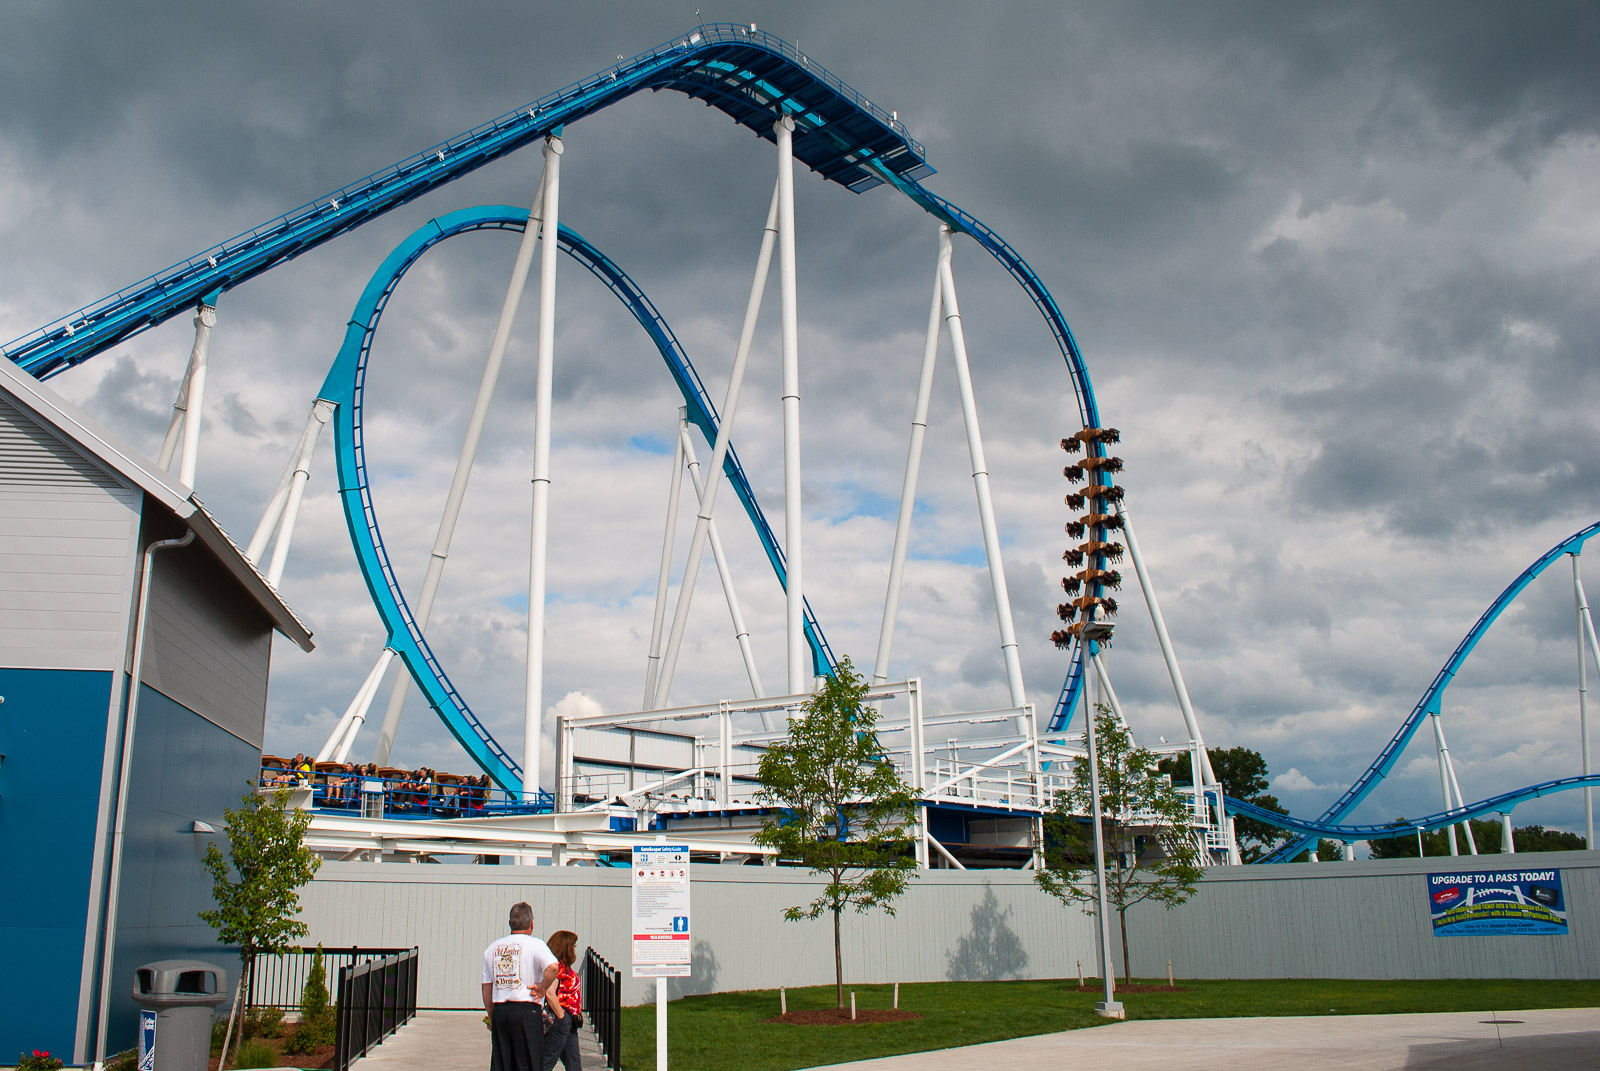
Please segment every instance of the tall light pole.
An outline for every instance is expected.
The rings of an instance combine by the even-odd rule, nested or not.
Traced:
[[[1124,1006],[1114,998],[1114,973],[1106,882],[1098,755],[1095,727],[1096,710],[1094,673],[1085,673],[1086,726],[1091,782],[1091,805],[1094,836],[1100,955],[1105,999],[1094,1007],[1097,1015],[1108,1018],[1125,1019]],[[1101,621],[1090,621],[1083,629],[1079,640],[1087,644],[1086,667],[1092,664],[1101,643],[1108,641],[1114,630],[1114,625]]]

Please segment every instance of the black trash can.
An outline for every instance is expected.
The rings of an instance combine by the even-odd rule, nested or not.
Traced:
[[[163,960],[137,967],[133,997],[140,1006],[139,1067],[151,1066],[156,1071],[207,1071],[212,1027],[216,1008],[228,999],[226,971],[216,965],[194,960]],[[153,1063],[146,1062],[154,1051]]]

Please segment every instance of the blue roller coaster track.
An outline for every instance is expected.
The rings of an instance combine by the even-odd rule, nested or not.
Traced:
[[[1282,815],[1252,807],[1248,808],[1250,816],[1300,834],[1263,858],[1260,862],[1284,862],[1305,851],[1319,835],[1337,839],[1373,839],[1364,832],[1352,835],[1351,830],[1386,829],[1390,826],[1346,826],[1340,824],[1392,770],[1404,749],[1428,715],[1440,712],[1444,692],[1468,657],[1491,626],[1531,582],[1565,554],[1577,554],[1600,529],[1597,521],[1557,543],[1532,563],[1500,593],[1463,638],[1396,732],[1365,772],[1315,821],[1291,820]],[[1597,782],[1584,778],[1567,778],[1520,790],[1528,796],[1512,793],[1424,819],[1408,820],[1400,835],[1419,827],[1430,829],[1456,824],[1469,818],[1510,806],[1520,800]]]
[[[1,347],[0,353],[42,380],[58,374],[140,333],[187,311],[370,221],[642,90],[672,90],[703,101],[769,141],[775,119],[786,114],[795,120],[794,155],[824,178],[857,193],[888,183],[954,231],[970,235],[1015,278],[1043,316],[1067,366],[1082,424],[1097,428],[1101,422],[1085,362],[1065,318],[1047,288],[1016,250],[982,221],[925,188],[919,180],[933,173],[923,148],[897,119],[781,39],[741,24],[703,26],[452,138],[175,264]],[[364,578],[390,632],[389,640],[436,711],[480,766],[510,791],[520,790],[520,770],[460,697],[416,626],[388,560],[371,499],[362,441],[361,402],[374,330],[399,279],[423,252],[446,237],[476,230],[522,230],[527,212],[501,206],[463,210],[434,220],[392,252],[362,295],[322,394],[339,407],[335,430],[341,495]],[[1579,549],[1600,524],[1576,533],[1530,567],[1482,617],[1371,768],[1315,822],[1292,819],[1230,800],[1235,810],[1302,834],[1270,859],[1291,858],[1314,836],[1370,839],[1442,825],[1585,781],[1567,777],[1411,823],[1395,834],[1392,826],[1352,826],[1339,823],[1384,777],[1482,633],[1524,586],[1561,554]],[[690,420],[713,439],[718,418],[702,384],[659,313],[626,274],[576,234],[562,227],[561,247],[613,290],[650,334],[688,405]],[[732,452],[724,467],[781,583],[784,557]],[[1084,667],[1075,648],[1048,731],[1064,732],[1081,695]],[[805,626],[816,673],[830,672],[834,659],[808,605]],[[1104,456],[1098,442],[1088,452]]]
[[[202,303],[215,304],[223,293],[394,209],[642,90],[674,90],[704,101],[769,141],[773,122],[783,114],[795,120],[794,155],[820,175],[857,193],[888,183],[956,231],[969,234],[1019,282],[1044,317],[1067,364],[1082,422],[1097,427],[1099,416],[1083,356],[1054,298],[1025,260],[989,226],[917,182],[933,172],[922,148],[893,114],[870,101],[784,40],[741,25],[713,23],[686,34],[403,160],[193,256],[9,343],[0,352],[38,378],[49,378]],[[351,529],[368,583],[414,677],[447,722],[491,775],[505,785],[516,778],[501,747],[490,744],[426,648],[389,572],[369,500],[356,507],[343,487]],[[691,367],[667,359],[697,425],[714,436],[714,413]],[[782,555],[742,476],[729,473],[779,575],[783,576]],[[816,673],[831,672],[832,656],[808,608],[806,627]],[[1076,658],[1064,683],[1052,725],[1069,718],[1082,680]],[[648,304],[634,286],[617,291],[638,315]],[[640,323],[664,326],[652,308]],[[599,260],[585,266],[606,280]],[[380,314],[387,291],[370,308]],[[421,255],[413,235],[409,256]],[[340,460],[357,463],[340,448]]]

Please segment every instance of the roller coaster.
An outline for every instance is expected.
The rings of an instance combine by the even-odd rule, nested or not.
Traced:
[[[400,243],[377,269],[353,309],[344,339],[247,553],[259,564],[276,537],[264,576],[279,583],[320,431],[332,423],[339,493],[357,562],[387,634],[384,649],[318,757],[345,762],[392,659],[403,663],[376,752],[386,762],[408,681],[413,682],[475,764],[532,811],[581,808],[649,793],[630,781],[623,792],[582,792],[574,751],[582,734],[696,718],[722,719],[719,758],[689,766],[645,788],[710,780],[718,807],[734,807],[742,792],[735,756],[772,733],[772,712],[793,708],[837,663],[803,588],[799,499],[799,411],[793,160],[855,194],[886,185],[906,196],[938,224],[939,253],[873,682],[880,698],[908,698],[902,751],[928,804],[1034,820],[1049,798],[1052,765],[1074,753],[1066,737],[1093,675],[1116,704],[1091,626],[1115,614],[1124,555],[1137,575],[1188,738],[1166,750],[1194,756],[1194,821],[1213,860],[1238,861],[1228,814],[1269,822],[1293,834],[1267,861],[1292,859],[1319,836],[1352,843],[1457,825],[1555,791],[1595,787],[1584,729],[1583,772],[1470,804],[1462,800],[1439,721],[1443,691],[1489,626],[1533,579],[1564,556],[1572,558],[1578,607],[1580,671],[1597,653],[1576,559],[1599,523],[1572,535],[1537,560],[1484,613],[1369,769],[1316,820],[1294,819],[1221,794],[1116,474],[1123,462],[1107,452],[1120,434],[1102,423],[1085,361],[1056,300],[1020,254],[993,229],[922,184],[934,171],[898,116],[854,90],[789,43],[751,25],[707,24],[354,182],[87,305],[2,347],[4,356],[42,380],[62,373],[152,327],[194,311],[196,340],[160,460],[193,486],[211,330],[222,294],[517,150],[541,144],[545,165],[531,209],[483,205],[439,215]],[[684,401],[641,710],[564,725],[557,792],[539,789],[545,579],[555,264],[558,250],[599,279],[636,319],[659,354]],[[730,381],[718,407],[663,315],[622,268],[560,219],[559,178],[566,128],[644,90],[670,90],[702,101],[775,146],[778,172]],[[1066,365],[1081,428],[1063,439],[1069,506],[1084,512],[1064,528],[1077,541],[1062,557],[1078,571],[1063,580],[1062,629],[1051,636],[1069,663],[1054,709],[1041,727],[1026,699],[952,267],[954,236],[966,235],[998,262],[1034,303]],[[379,323],[402,278],[430,250],[454,236],[487,231],[521,234],[521,245],[420,598],[409,600],[390,561],[372,492],[364,435],[365,384]],[[426,638],[427,624],[505,347],[535,252],[540,254],[527,706],[521,760],[494,738],[451,680]],[[935,360],[943,336],[953,353],[1010,705],[945,719],[988,728],[938,760],[924,738],[926,724],[916,682],[892,683],[889,668]],[[744,370],[775,249],[782,314],[785,509],[782,539],[769,523],[731,441]],[[755,699],[694,707],[667,707],[696,571],[710,542]],[[713,519],[716,494],[723,481],[731,486],[785,595],[787,691],[769,696],[760,683]],[[1351,825],[1345,820],[1392,768],[1426,718],[1438,741],[1447,809],[1403,825]],[[686,466],[693,477],[696,521],[670,629],[665,616],[679,482]],[[703,477],[686,428],[693,426],[713,450]],[[761,728],[733,728],[732,714],[761,718]]]

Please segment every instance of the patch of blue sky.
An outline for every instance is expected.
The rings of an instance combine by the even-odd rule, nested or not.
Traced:
[[[914,546],[908,549],[908,558],[912,560],[925,561],[943,561],[965,566],[978,567],[987,565],[987,557],[981,542],[953,548],[949,548],[936,552],[918,549]]]
[[[523,613],[527,612],[529,608],[529,597],[526,591],[499,597],[496,601],[510,609]]]
[[[846,483],[835,486],[834,491],[843,501],[842,508],[829,519],[836,523],[855,517],[864,516],[893,521],[898,517],[899,501],[897,496],[892,498],[854,483]],[[921,502],[915,506],[913,516],[918,515],[924,508]]]
[[[674,441],[669,437],[656,434],[636,435],[629,438],[628,443],[629,447],[640,452],[657,455],[664,455],[674,452]]]

